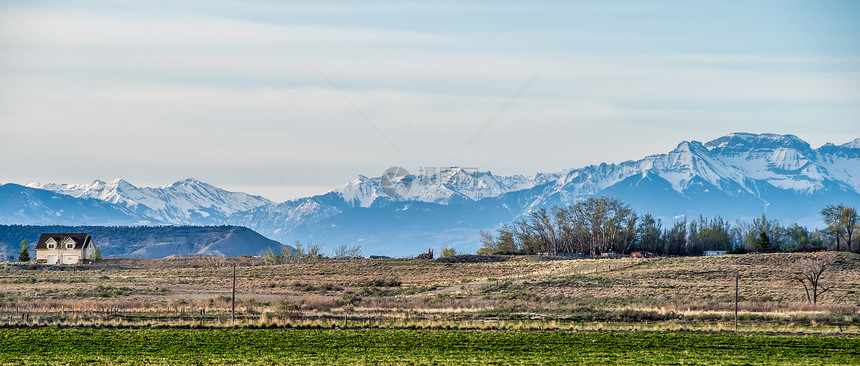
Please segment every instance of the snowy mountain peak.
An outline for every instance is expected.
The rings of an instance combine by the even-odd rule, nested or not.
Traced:
[[[137,213],[151,218],[156,222],[171,224],[196,224],[205,225],[218,224],[228,216],[236,212],[248,210],[261,206],[272,204],[272,202],[264,198],[243,193],[227,191],[192,178],[156,188],[146,187],[138,187],[120,178],[116,178],[106,183],[98,179],[91,184],[44,184],[32,183],[28,186],[47,190],[79,198],[92,198],[124,206]]]
[[[792,148],[797,150],[807,152],[812,150],[808,143],[794,135],[789,134],[783,135],[766,133],[764,134],[740,133],[732,133],[708,142],[704,145],[710,150],[716,150],[726,155],[742,151],[768,149],[771,148]]]
[[[675,149],[671,152],[692,152],[703,145],[699,142],[694,140],[695,141],[683,141],[677,145]]]
[[[139,188],[125,180],[120,178],[117,178],[110,181],[103,185],[93,184],[88,187],[89,190],[94,190],[99,189],[103,187],[109,190],[124,191],[133,191]]]
[[[166,189],[182,187],[184,186],[187,187],[191,186],[204,185],[208,186],[208,184],[198,180],[194,178],[185,178],[187,179],[180,180],[173,183],[163,185],[157,188]]]
[[[455,197],[476,201],[481,199],[499,196],[508,192],[531,188],[538,182],[542,183],[558,175],[542,175],[538,177],[525,177],[520,175],[508,176],[497,176],[487,172],[458,167],[443,167],[414,174],[411,183],[411,189],[402,196],[390,197],[383,191],[380,185],[380,178],[371,178],[361,175],[351,181],[328,192],[340,195],[344,201],[353,207],[370,207],[379,197],[395,201],[414,201],[440,203],[447,203]]]
[[[842,147],[852,149],[860,149],[860,138],[858,138],[841,145],[840,146]]]
[[[594,194],[633,177],[658,177],[669,183],[674,191],[686,195],[688,191],[705,183],[724,189],[733,196],[744,192],[758,196],[763,183],[775,188],[808,194],[821,190],[835,182],[852,186],[860,193],[860,164],[856,161],[860,154],[851,155],[845,152],[847,148],[833,147],[834,151],[824,159],[804,141],[793,135],[733,133],[703,144],[697,141],[683,141],[668,153],[648,156],[638,161],[629,161],[618,164],[600,164],[570,171],[554,185],[563,189],[568,197],[579,197]]]
[[[364,183],[368,183],[372,181],[372,179],[360,174],[351,182],[353,182],[357,184]]]
[[[174,183],[170,186],[192,185],[209,185],[205,183],[198,180],[194,178],[187,178],[185,179]]]
[[[354,207],[369,207],[379,197],[383,194],[378,182],[363,175],[359,175],[349,182],[330,191],[341,196],[344,201]]]

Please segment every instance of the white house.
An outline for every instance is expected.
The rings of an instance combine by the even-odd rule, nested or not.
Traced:
[[[92,237],[85,233],[56,233],[52,234],[42,234],[36,246],[36,257],[37,263],[58,264],[72,264],[85,263],[91,261],[96,250]]]

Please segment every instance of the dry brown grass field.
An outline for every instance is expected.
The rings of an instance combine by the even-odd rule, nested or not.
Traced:
[[[653,330],[734,331],[735,275],[739,275],[739,330],[747,332],[860,334],[860,255],[848,253],[818,253],[814,254],[763,254],[641,259],[563,259],[528,256],[502,257],[463,256],[448,260],[392,259],[322,259],[304,263],[266,264],[262,258],[234,258],[108,259],[94,265],[58,266],[5,264],[0,271],[0,326],[123,326],[361,328],[526,329],[589,330]],[[840,263],[823,274],[822,285],[830,288],[815,305],[808,303],[802,285],[791,281],[792,263],[814,255]],[[231,320],[233,265],[236,265],[236,321]]]

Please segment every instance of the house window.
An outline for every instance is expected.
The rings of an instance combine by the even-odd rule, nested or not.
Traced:
[[[55,249],[56,245],[52,243],[51,244],[47,244],[47,248],[50,249]]]
[[[72,243],[68,243],[67,245],[66,243],[66,248],[68,249],[72,249],[74,248],[74,244]]]

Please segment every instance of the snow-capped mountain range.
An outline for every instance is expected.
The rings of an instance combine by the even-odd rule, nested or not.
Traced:
[[[803,194],[814,194],[832,184],[841,185],[855,192],[860,191],[860,138],[838,146],[829,144],[813,150],[806,142],[792,135],[734,133],[703,144],[696,141],[681,143],[669,153],[649,156],[637,161],[628,161],[617,164],[603,164],[553,173],[541,173],[531,176],[495,176],[488,172],[468,172],[460,168],[444,169],[441,179],[419,176],[414,180],[412,189],[401,200],[444,203],[455,197],[476,201],[499,196],[509,192],[531,189],[539,185],[550,184],[549,192],[568,192],[572,198],[592,195],[632,177],[656,176],[668,182],[675,192],[682,194],[693,185],[702,182],[715,186],[730,195],[752,194],[758,196],[758,184],[765,183],[777,188]],[[386,196],[380,187],[379,178],[360,177],[331,191],[339,195],[351,206],[370,207],[375,200]]]
[[[226,191],[195,179],[190,178],[172,184],[159,187],[137,187],[122,179],[115,179],[109,182],[97,180],[89,184],[41,184],[37,182],[26,184],[27,187],[47,190],[78,198],[89,198],[96,199],[125,207],[134,212],[152,219],[152,224],[215,225],[223,223],[226,218],[234,213],[274,203],[264,198],[243,193]]]
[[[226,191],[192,179],[156,188],[140,188],[121,180],[79,185],[33,183],[19,189],[45,190],[58,194],[119,206],[112,209],[127,215],[123,220],[152,224],[224,224],[246,226],[280,242],[308,241],[332,247],[342,244],[361,245],[367,254],[409,255],[432,247],[453,246],[462,252],[473,252],[478,246],[478,231],[497,227],[537,208],[568,204],[592,196],[609,195],[630,203],[637,211],[650,213],[667,221],[683,216],[721,216],[728,219],[757,217],[763,213],[783,221],[815,226],[820,224],[818,213],[824,205],[833,203],[860,204],[860,138],[840,145],[828,144],[815,149],[794,135],[734,133],[705,143],[684,141],[670,152],[614,164],[603,164],[529,176],[498,176],[491,173],[459,168],[413,173],[410,189],[400,196],[391,197],[384,191],[381,179],[362,176],[321,195],[276,203],[257,196]],[[0,223],[21,220],[38,215],[11,214],[0,211]],[[51,210],[47,217],[63,221],[62,211]]]

